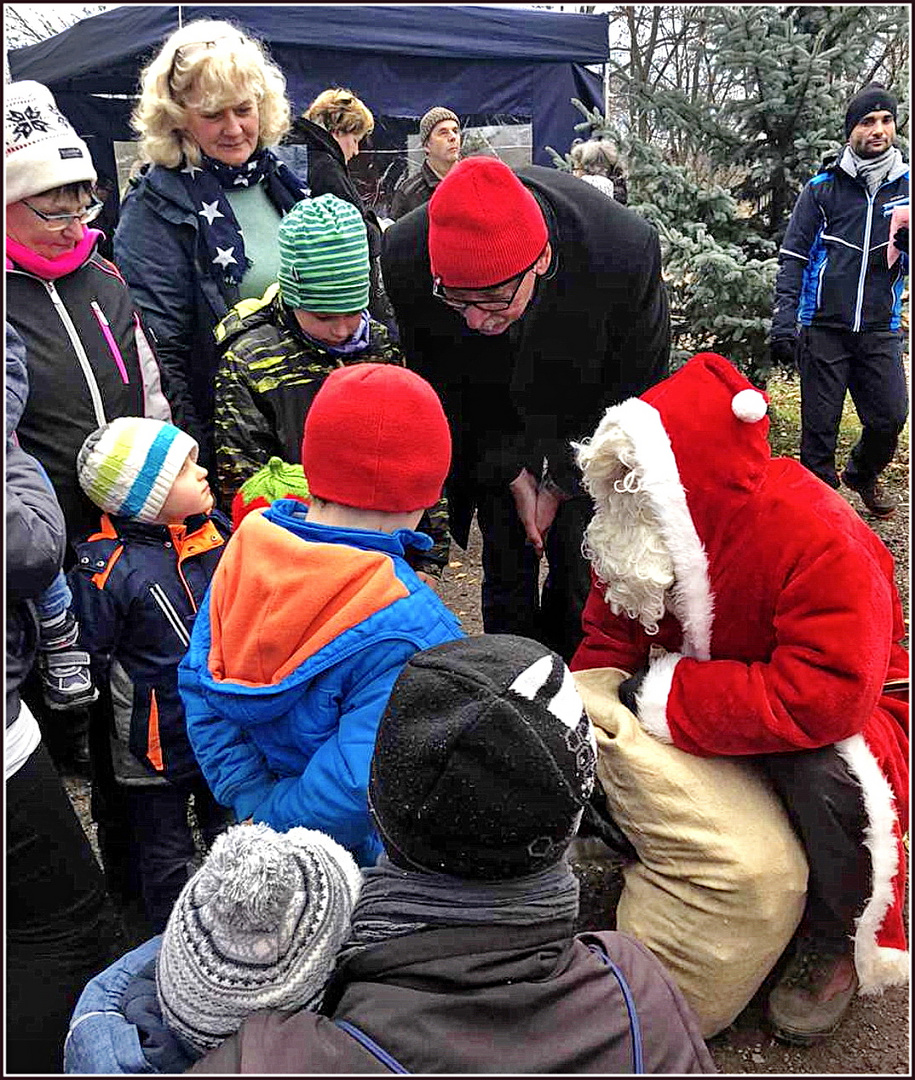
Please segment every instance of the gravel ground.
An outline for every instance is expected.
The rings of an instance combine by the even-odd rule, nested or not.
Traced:
[[[766,1030],[764,1012],[765,986],[734,1023],[708,1044],[720,1073],[728,1075],[746,1074],[861,1075],[911,1075],[909,987],[894,988],[875,998],[857,997],[837,1031],[828,1040],[809,1048],[790,1048],[777,1043]],[[480,538],[475,526],[466,553],[454,547],[452,560],[439,591],[446,604],[457,613],[468,633],[482,633],[480,609]],[[864,512],[867,520],[891,550],[897,560],[897,578],[907,618],[909,611],[909,510],[908,456],[907,451],[887,470],[886,478],[900,497],[901,508],[891,520],[879,521]],[[582,885],[582,909],[579,928],[606,928],[612,924],[612,914],[621,886],[619,867],[584,859],[572,863]],[[78,778],[66,777],[65,785],[94,846],[94,827],[89,818],[87,784]],[[856,495],[843,488],[842,495],[861,512],[863,508]]]

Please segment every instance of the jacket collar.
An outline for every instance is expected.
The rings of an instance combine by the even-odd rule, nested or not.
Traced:
[[[293,133],[297,136],[303,136],[304,143],[311,149],[321,149],[336,159],[340,165],[346,167],[346,161],[341,147],[329,132],[305,117],[301,117],[293,124]]]

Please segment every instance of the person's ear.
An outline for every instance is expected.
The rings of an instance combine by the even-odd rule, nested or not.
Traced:
[[[534,271],[536,275],[541,276],[545,274],[551,264],[552,258],[552,252],[550,243],[548,241],[541,255],[538,259],[534,266]]]

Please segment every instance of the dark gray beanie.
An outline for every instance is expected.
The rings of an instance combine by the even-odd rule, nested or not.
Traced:
[[[369,803],[388,855],[399,866],[479,880],[509,879],[537,872],[558,862],[573,838],[593,786],[596,749],[593,733],[568,668],[559,656],[532,640],[510,635],[481,635],[450,642],[413,655],[397,679],[377,733],[369,786]]]
[[[451,110],[442,106],[437,106],[430,109],[420,120],[420,131],[419,131],[421,142],[424,145],[435,126],[445,120],[452,120],[460,126],[460,122],[458,116]]]
[[[898,102],[896,97],[888,90],[879,83],[870,83],[851,99],[847,108],[845,119],[845,136],[848,137],[855,126],[870,112],[884,110],[891,112],[895,121],[897,114]]]

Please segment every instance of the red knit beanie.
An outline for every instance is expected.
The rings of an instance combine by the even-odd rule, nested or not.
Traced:
[[[306,415],[302,447],[302,463],[312,497],[361,509],[403,513],[431,507],[438,501],[450,466],[451,452],[450,430],[440,400],[431,386],[415,372],[389,364],[361,363],[336,369],[328,376]]]
[[[456,164],[436,188],[429,203],[429,253],[432,273],[445,287],[483,289],[504,282],[531,267],[547,244],[548,233],[543,214],[535,198],[508,166],[493,157],[470,157]]]

